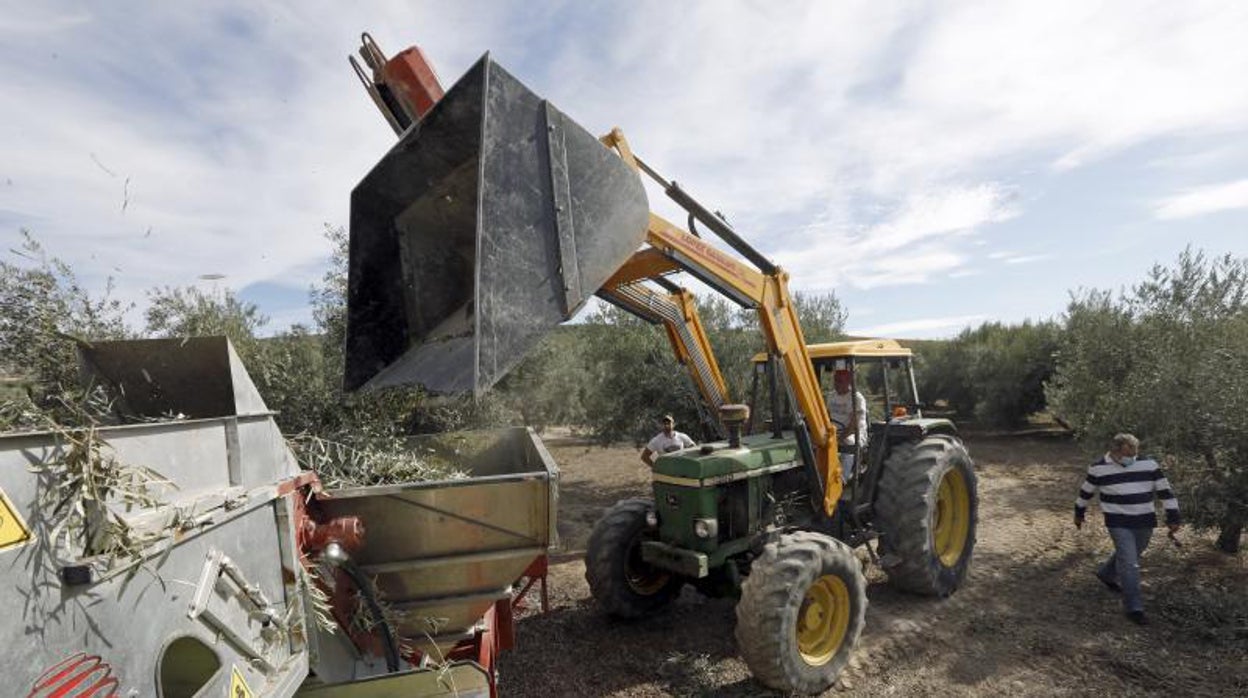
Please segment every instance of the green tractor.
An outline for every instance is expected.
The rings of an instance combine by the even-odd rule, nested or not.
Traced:
[[[973,464],[951,420],[921,416],[910,350],[889,339],[813,345],[807,348],[822,389],[831,397],[848,382],[851,424],[838,423],[838,433],[856,432],[853,423],[865,424],[865,438],[842,438],[839,451],[845,489],[833,515],[825,514],[794,434],[794,410],[770,356],[757,356],[751,407],[729,404],[720,410],[729,438],[661,456],[654,465],[653,499],[625,500],[610,508],[592,531],[586,557],[586,577],[596,602],[611,615],[633,619],[656,611],[675,598],[686,582],[709,596],[738,596],[736,638],[745,661],[759,681],[778,690],[812,693],[827,689],[844,668],[863,628],[867,603],[865,578],[853,548],[865,546],[895,586],[909,592],[945,598],[964,582],[974,548],[977,510],[977,482]],[[750,415],[769,414],[756,428]]]

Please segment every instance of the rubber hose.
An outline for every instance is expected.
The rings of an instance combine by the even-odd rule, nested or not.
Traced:
[[[393,634],[383,614],[371,585],[350,559],[341,563],[340,568],[348,575],[364,597],[370,612],[382,632],[388,672],[393,673],[399,671],[399,651]]]

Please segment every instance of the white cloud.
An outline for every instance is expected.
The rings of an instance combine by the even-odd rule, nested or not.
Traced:
[[[1045,261],[1051,259],[1053,255],[1047,254],[1035,254],[1031,255],[1021,255],[1008,257],[1003,261],[1007,264],[1021,264],[1034,263],[1040,261]]]
[[[1161,3],[1142,11],[1137,2],[1094,2],[956,4],[936,14],[910,65],[901,95],[910,114],[896,115],[903,128],[932,141],[918,165],[932,166],[947,157],[950,165],[1016,152],[1051,150],[1059,154],[1054,163],[1060,170],[1075,167],[1167,133],[1186,135],[1242,129],[1248,113],[1248,91],[1233,89],[1248,67],[1248,44],[1241,40],[1248,28],[1248,7],[1240,3]]]
[[[857,233],[832,230],[822,235],[815,233],[808,235],[815,241],[776,253],[775,259],[792,274],[797,287],[814,284],[828,286],[828,277],[835,284],[846,284],[864,289],[890,285],[921,283],[956,270],[966,261],[966,255],[959,250],[962,238],[986,226],[1013,218],[1017,213],[1008,191],[996,185],[983,184],[917,194],[902,203],[900,207],[884,220]]]
[[[790,269],[796,288],[850,283],[864,288],[967,276],[967,261],[992,224],[1023,215],[1021,177],[1052,176],[1166,136],[1242,139],[1248,119],[1248,91],[1237,88],[1248,68],[1248,3],[1160,3],[1143,10],[1134,2],[977,3],[869,2],[754,4],[638,2],[586,7],[583,3],[383,2],[360,7],[328,2],[239,2],[204,7],[183,4],[15,5],[0,16],[0,217],[8,236],[23,224],[89,281],[117,275],[123,295],[137,299],[152,285],[191,283],[200,273],[221,272],[234,290],[259,282],[302,288],[315,279],[330,250],[320,237],[321,223],[344,224],[351,188],[394,140],[344,63],[361,30],[371,30],[390,53],[419,42],[449,85],[485,50],[594,133],[621,125],[642,156],[734,222],[748,239]]]
[[[7,13],[0,16],[0,34],[32,34],[46,37],[50,33],[90,21],[90,13],[80,9],[63,10],[35,5],[27,5],[24,9],[25,17]]]
[[[259,282],[302,290],[320,277],[330,249],[321,234],[323,224],[346,225],[350,190],[393,142],[393,135],[354,78],[345,60],[358,44],[358,28],[377,27],[388,39],[393,26],[430,26],[435,11],[397,4],[356,11],[324,6],[237,3],[205,8],[178,5],[150,6],[131,12],[111,5],[60,14],[37,6],[0,21],[0,35],[12,43],[0,64],[0,108],[6,115],[0,134],[0,184],[0,213],[17,217],[7,236],[26,226],[52,254],[68,261],[79,276],[94,284],[115,276],[119,297],[142,304],[146,290],[156,286],[194,284],[201,273],[224,273],[221,284],[237,291]],[[464,47],[444,33],[432,32],[424,39],[456,71],[494,42],[488,29],[460,32]],[[307,307],[269,311],[274,329],[309,316]],[[474,8],[466,6],[437,11],[439,20],[455,22]],[[25,28],[45,22],[59,30],[52,34],[30,34]]]
[[[982,315],[964,315],[960,316],[925,318],[885,324],[862,328],[851,328],[846,332],[853,336],[908,338],[946,337],[955,335],[963,329],[984,322],[986,317]]]
[[[1052,254],[1020,254],[1014,251],[1002,250],[998,250],[992,252],[987,255],[987,259],[1007,264],[1021,264],[1032,263],[1040,261],[1045,261],[1052,258]]]
[[[938,236],[965,234],[983,225],[1004,221],[1016,216],[1019,211],[1011,204],[1009,194],[1000,186],[987,184],[936,192],[926,192],[911,198],[893,218],[871,228],[863,238],[873,249],[885,252],[901,248],[921,240]]]
[[[830,275],[875,284],[931,280],[920,268],[955,269],[977,237],[964,233],[1023,213],[1012,184],[1015,174],[1035,176],[1039,157],[1069,170],[1161,136],[1234,132],[1248,120],[1248,91],[1229,89],[1248,69],[1248,9],[1222,4],[1164,5],[1142,13],[1133,2],[1075,3],[942,4],[924,13],[903,5],[871,3],[815,4],[799,12],[760,6],[644,4],[630,12],[626,27],[682,26],[700,37],[698,42],[655,42],[647,31],[611,43],[612,66],[606,71],[589,57],[601,51],[601,37],[566,47],[561,73],[575,78],[555,90],[568,94],[587,124],[623,124],[638,150],[713,206],[722,208],[793,273],[795,285],[825,285]],[[868,232],[879,250],[900,250],[942,228],[959,237],[903,254],[915,258],[890,265],[865,251]],[[853,31],[828,33],[828,27],[855,27]],[[1013,263],[1042,260],[1020,255]]]
[[[1228,210],[1248,208],[1248,178],[1235,181],[1197,188],[1160,200],[1154,207],[1155,218],[1165,220],[1187,218]]]

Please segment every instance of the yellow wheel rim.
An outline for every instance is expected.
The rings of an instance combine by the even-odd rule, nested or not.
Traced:
[[[625,576],[628,586],[636,593],[643,596],[653,595],[661,590],[669,581],[670,575],[644,562],[641,556],[641,538],[636,538],[630,546],[625,562]]]
[[[940,482],[937,498],[934,527],[935,551],[944,567],[952,567],[957,564],[965,549],[970,528],[970,499],[966,479],[961,471],[956,468],[952,468],[945,473]]]
[[[820,666],[830,661],[840,648],[847,634],[851,610],[849,592],[844,580],[832,575],[824,575],[815,581],[806,593],[797,618],[797,638],[799,651],[804,661],[811,666]]]

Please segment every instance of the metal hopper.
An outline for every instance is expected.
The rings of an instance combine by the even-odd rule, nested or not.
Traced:
[[[452,465],[466,475],[459,479],[333,490],[318,501],[322,512],[331,517],[357,517],[369,523],[367,537],[354,559],[398,620],[396,632],[406,643],[423,648],[436,644],[445,655],[458,643],[472,637],[484,613],[497,603],[511,604],[513,585],[535,561],[557,545],[556,517],[558,493],[558,468],[532,429],[514,428],[502,430],[452,433],[417,437],[409,444],[414,452]]]
[[[572,315],[643,242],[648,220],[648,200],[637,174],[589,133],[486,56],[471,68],[420,122],[411,127],[352,192],[345,384],[348,390],[415,383],[438,393],[483,392],[503,376],[543,334]]]

